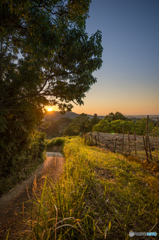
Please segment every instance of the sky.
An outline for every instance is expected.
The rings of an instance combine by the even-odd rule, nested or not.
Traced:
[[[84,105],[78,106],[74,105],[72,111],[81,114],[81,113],[102,115],[104,116],[112,112],[114,113],[118,111],[125,115],[159,115],[159,0],[92,0],[89,13],[90,18],[87,19],[86,24],[86,31],[90,36],[98,30],[102,31],[102,45],[104,49],[102,56],[103,63],[101,68],[97,71],[93,72],[93,76],[97,77],[97,82],[91,88],[84,99]]]

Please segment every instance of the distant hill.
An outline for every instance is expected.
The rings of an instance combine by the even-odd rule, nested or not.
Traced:
[[[67,112],[64,114],[62,114],[58,111],[52,111],[54,112],[49,112],[45,115],[44,120],[48,121],[49,120],[55,120],[55,121],[61,118],[67,117],[72,119],[78,116],[80,114],[77,114],[73,112]]]
[[[61,118],[66,117],[73,119],[74,118],[81,114],[79,114],[72,112],[66,112],[64,115],[62,114],[58,111],[52,111],[54,112],[49,112],[45,115],[44,120],[48,121],[49,120],[55,120],[55,121]],[[127,117],[129,119],[138,119],[145,118],[148,116],[146,115],[125,115],[125,117]],[[150,118],[156,121],[158,121],[159,119],[159,115],[149,115]],[[97,116],[101,119],[102,119],[106,116]],[[94,116],[92,115],[88,115],[87,113],[88,117],[92,118]]]
[[[72,119],[81,114],[79,114],[72,112],[66,112],[64,115],[62,114],[58,111],[52,111],[54,112],[49,112],[45,115],[44,120],[48,121],[49,120],[55,120],[55,121],[59,119],[60,118],[62,118],[67,117]],[[87,113],[88,117],[92,118],[94,116],[92,115],[88,115]],[[97,116],[101,119],[102,119],[105,117],[103,116]]]

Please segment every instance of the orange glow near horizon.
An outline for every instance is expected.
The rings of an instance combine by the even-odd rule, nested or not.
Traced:
[[[49,112],[53,111],[53,108],[51,107],[46,107],[46,110]]]

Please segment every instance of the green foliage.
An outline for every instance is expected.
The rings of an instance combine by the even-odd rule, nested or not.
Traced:
[[[64,142],[65,142],[65,138],[59,137],[61,138],[57,137],[59,138],[55,138],[51,140],[47,140],[47,147],[50,147],[48,148],[55,146],[63,146]]]
[[[59,0],[35,1],[31,0],[22,2],[9,0],[0,2],[0,20],[1,32],[0,37],[1,43],[0,66],[0,88],[4,90],[0,94],[0,107],[13,107],[13,104],[20,102],[26,99],[30,102],[38,102],[40,104],[52,105],[57,104],[61,111],[71,110],[73,106],[70,102],[75,101],[81,105],[85,94],[96,81],[92,74],[96,70],[100,68],[102,64],[102,53],[103,49],[101,45],[102,37],[99,30],[89,38],[85,30],[86,19],[88,16],[88,12],[91,0],[71,1],[66,2]],[[23,57],[18,56],[19,51]]]
[[[155,137],[159,137],[159,127],[154,127],[156,128],[152,129],[151,133],[150,134],[150,135]]]
[[[102,37],[99,30],[89,38],[85,30],[85,25],[91,0],[72,1],[50,0],[43,1],[35,0],[14,1],[10,0],[8,1],[0,1],[0,93],[0,149],[3,175],[10,173],[13,166],[17,159],[20,163],[23,155],[27,152],[31,143],[31,139],[35,129],[40,125],[45,113],[44,108],[47,105],[57,105],[63,114],[66,110],[70,111],[73,107],[72,102],[76,101],[79,105],[83,104],[83,99],[86,93],[97,80],[92,74],[95,70],[100,69],[102,62],[102,53],[103,49],[101,45]],[[55,125],[57,129],[53,128],[53,132],[59,128]]]
[[[94,125],[98,123],[100,120],[97,115],[98,114],[94,114],[93,118],[90,119],[87,115],[87,114],[82,113],[82,114],[73,119],[72,123],[65,129],[63,135],[66,136],[70,136],[79,135],[81,131],[82,132],[86,132],[84,133],[91,131],[92,131]]]
[[[110,114],[106,115],[104,119],[109,121],[110,122],[114,120],[127,120],[129,119],[125,117],[122,113],[118,112],[115,113],[115,114],[111,112],[112,113],[108,113]]]
[[[63,150],[66,159],[63,172],[57,184],[50,182],[49,186],[45,183],[42,191],[41,196],[32,201],[32,211],[30,214],[29,222],[26,218],[25,232],[27,230],[27,240],[36,239],[60,239],[64,240],[71,239],[87,240],[98,239],[129,239],[128,234],[131,229],[137,232],[143,231],[147,233],[147,229],[152,229],[156,233],[158,229],[157,223],[158,221],[159,210],[158,206],[159,202],[158,194],[159,190],[158,179],[146,170],[142,168],[142,165],[134,161],[130,161],[125,157],[119,154],[105,153],[98,149],[86,146],[83,144],[80,138],[75,137],[70,139],[66,139]]]
[[[91,129],[92,129],[94,125],[99,123],[100,119],[98,117],[96,113],[95,115],[94,113],[93,118],[90,119],[90,125]]]
[[[147,119],[145,118],[143,118],[138,121],[136,121],[135,126],[134,125],[136,132],[136,134],[139,135],[144,135],[146,132],[146,125]],[[151,132],[153,130],[154,126],[154,125],[153,121],[149,120],[149,132]]]
[[[104,119],[100,120],[98,124],[94,125],[93,130],[93,131],[98,132],[111,132],[112,128],[111,130],[111,123],[107,120]]]
[[[71,124],[65,129],[63,134],[65,135],[63,136],[68,136],[79,135],[80,132],[87,132],[91,130],[91,127],[89,117],[87,116],[88,115],[83,113],[81,114],[75,118],[73,120]]]
[[[0,179],[0,195],[9,190],[17,184],[23,180],[43,162],[45,158],[45,151],[46,147],[45,140],[45,133],[42,133],[35,131],[27,138],[27,145],[23,146],[23,148],[22,148],[14,143],[6,146],[5,148],[1,148],[1,158]]]
[[[43,132],[46,133],[46,138],[51,138],[58,137],[62,136],[62,134],[65,128],[71,123],[72,123],[73,120],[69,118],[65,117],[64,117],[62,118],[61,118],[55,121],[56,120],[48,120],[48,122],[44,122],[46,126],[46,127],[44,126],[43,128],[43,126],[39,128],[38,129]]]
[[[146,132],[146,118],[144,118],[139,120],[134,123],[134,121],[120,120],[111,120],[110,122],[108,118],[108,120],[102,119],[98,124],[94,125],[93,130],[93,131],[100,132],[104,132],[109,133],[113,132],[118,133],[122,133],[123,129],[123,125],[124,127],[124,133],[127,133],[129,130],[129,133],[133,134],[135,130],[137,135],[144,135]],[[152,131],[154,127],[154,124],[150,119],[149,124],[149,129],[150,133]]]
[[[59,125],[57,121],[51,120],[50,119],[49,124],[50,126],[48,128],[44,129],[41,130],[40,128],[40,130],[46,133],[46,135],[52,138],[58,136],[59,134]]]

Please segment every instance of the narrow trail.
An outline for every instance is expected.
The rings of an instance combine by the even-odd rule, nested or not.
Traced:
[[[23,223],[22,218],[26,216],[27,216],[27,210],[30,206],[29,202],[27,202],[32,195],[32,188],[34,180],[36,179],[36,182],[37,186],[36,191],[40,192],[41,188],[44,184],[46,174],[48,179],[52,179],[54,181],[58,181],[59,177],[63,170],[63,165],[65,161],[64,157],[63,156],[60,152],[48,152],[46,153],[47,157],[44,163],[39,166],[25,181],[18,185],[13,189],[9,192],[1,197],[0,200],[0,239],[5,239],[7,231],[10,227],[10,230],[9,239],[17,239],[17,232],[24,227],[22,223]],[[25,202],[24,204],[22,203]]]

